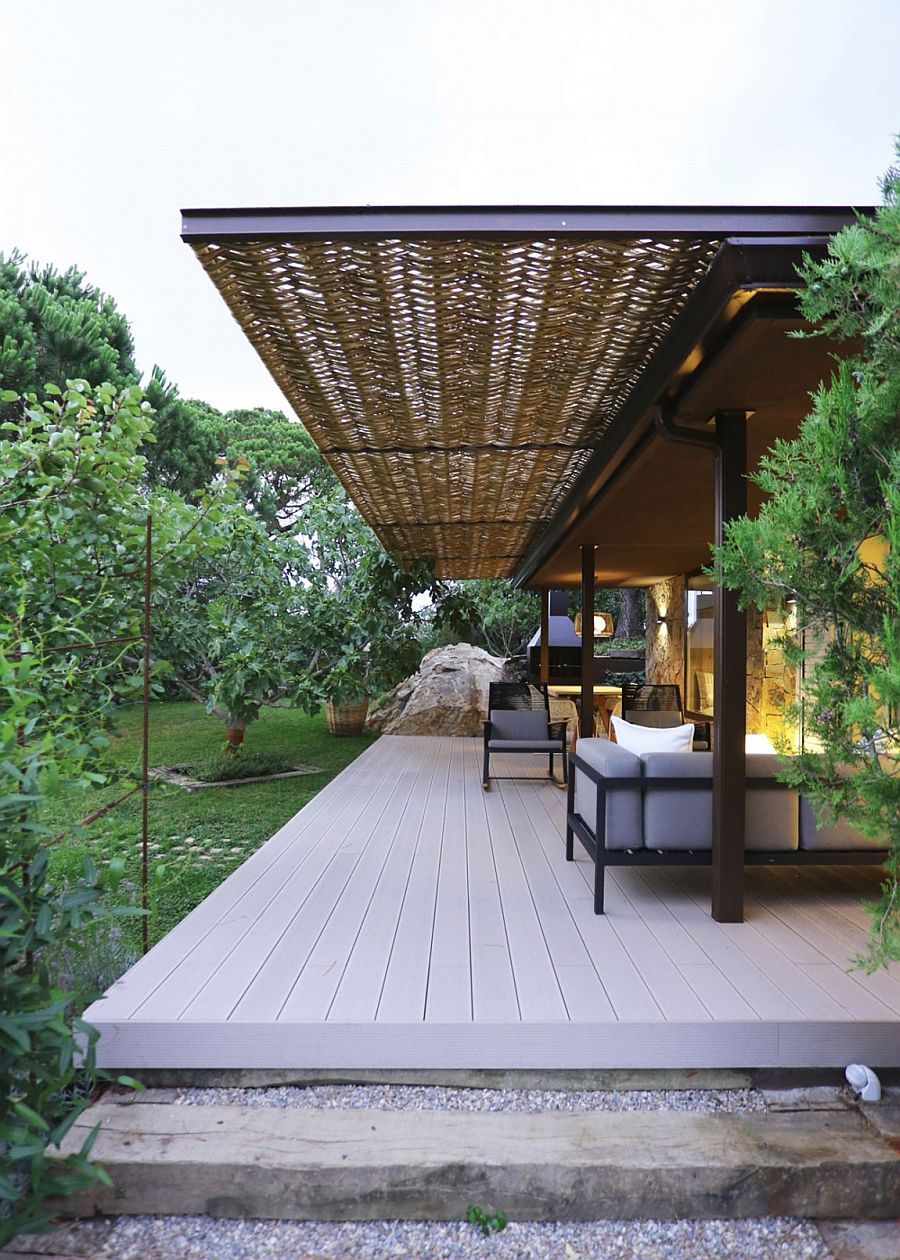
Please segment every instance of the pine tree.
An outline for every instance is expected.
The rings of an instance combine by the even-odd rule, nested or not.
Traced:
[[[800,297],[801,312],[822,333],[850,342],[849,352],[814,396],[812,409],[794,441],[777,443],[754,478],[769,497],[754,520],[745,517],[730,524],[716,562],[720,581],[741,593],[743,603],[763,608],[774,599],[795,598],[798,626],[819,649],[807,652],[794,640],[783,644],[791,662],[807,664],[800,705],[807,745],[799,756],[785,760],[785,778],[810,798],[823,821],[838,814],[889,849],[882,902],[875,906],[868,955],[859,961],[872,968],[900,956],[900,897],[897,880],[900,855],[900,171],[897,167],[883,180],[884,204],[871,219],[862,218],[833,237],[824,261],[805,260],[800,272],[806,286]]]

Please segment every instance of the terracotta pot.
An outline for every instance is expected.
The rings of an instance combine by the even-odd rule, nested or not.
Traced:
[[[226,738],[229,745],[235,748],[241,745],[244,739],[245,734],[245,730],[243,726],[231,726],[226,728]]]
[[[359,735],[364,729],[368,708],[368,697],[361,700],[348,704],[334,705],[331,701],[326,702],[326,719],[329,732],[337,736]]]

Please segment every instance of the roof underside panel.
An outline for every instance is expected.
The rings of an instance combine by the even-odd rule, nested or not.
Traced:
[[[374,239],[224,240],[192,244],[205,269],[361,512],[386,546],[411,558],[432,558],[438,577],[509,576],[547,523],[717,252],[720,241],[688,237],[660,239]]]

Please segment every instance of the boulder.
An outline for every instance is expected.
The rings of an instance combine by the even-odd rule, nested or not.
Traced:
[[[384,734],[477,736],[482,734],[482,723],[486,717],[489,683],[507,680],[506,661],[469,644],[461,643],[434,649],[426,654],[417,673],[394,688],[369,715],[368,726]]]

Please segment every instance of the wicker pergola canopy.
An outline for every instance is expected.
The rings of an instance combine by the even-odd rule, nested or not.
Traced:
[[[184,234],[235,317],[359,509],[386,547],[411,558],[433,558],[438,577],[510,576],[548,524],[713,261],[729,230],[773,231],[773,211],[432,211],[185,211]]]

